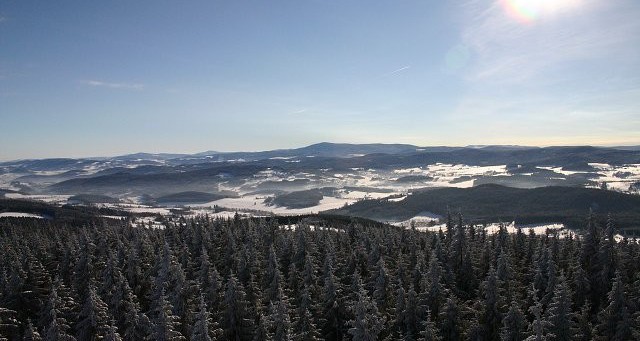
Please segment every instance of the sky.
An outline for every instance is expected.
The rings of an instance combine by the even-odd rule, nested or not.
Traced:
[[[409,143],[421,146],[487,144],[554,145],[639,145],[640,137],[640,2],[636,0],[482,0],[436,1],[427,0],[333,1],[324,0],[228,1],[55,1],[1,0],[0,5],[0,159],[100,156],[142,152],[248,151],[298,147],[323,141],[358,143]]]

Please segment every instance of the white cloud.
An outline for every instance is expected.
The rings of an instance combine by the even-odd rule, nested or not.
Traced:
[[[98,80],[84,80],[80,83],[90,86],[95,87],[103,87],[115,89],[136,90],[144,90],[144,84],[132,83],[120,83],[106,82]]]

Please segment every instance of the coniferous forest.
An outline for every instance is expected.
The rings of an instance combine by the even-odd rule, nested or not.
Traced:
[[[640,245],[629,240],[614,241],[615,222],[600,226],[592,216],[585,218],[583,233],[580,237],[560,238],[553,234],[538,236],[521,231],[511,235],[504,230],[489,236],[482,229],[464,224],[462,217],[448,218],[448,230],[433,233],[357,221],[314,225],[306,222],[284,227],[276,218],[215,220],[205,217],[179,220],[162,229],[135,228],[124,222],[106,222],[73,226],[26,219],[5,219],[0,222],[0,339],[13,340],[635,340],[640,339]]]

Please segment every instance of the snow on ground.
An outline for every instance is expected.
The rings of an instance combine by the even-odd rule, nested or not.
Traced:
[[[378,199],[388,197],[391,193],[372,192],[356,191],[350,191],[341,190],[339,193],[339,198],[344,199],[348,199],[356,201],[366,199]]]
[[[297,158],[296,156],[285,157],[277,156],[279,157],[274,157],[268,158],[271,160],[289,160]]]
[[[129,203],[120,203],[116,204],[100,204],[100,206],[105,207],[118,209],[134,213],[143,213],[154,214],[169,215],[170,213],[169,208],[163,207],[154,207],[146,205],[137,204]]]
[[[118,220],[124,219],[128,218],[124,216],[108,215],[101,215],[101,217],[109,219],[114,219]]]
[[[434,224],[438,222],[442,217],[433,213],[429,212],[422,212],[417,215],[409,219],[404,221],[396,222],[392,223],[392,225],[403,227],[411,227],[412,225],[416,227],[427,227]]]
[[[211,210],[207,209],[194,209],[190,209],[190,214],[182,216],[193,218],[194,217],[209,215],[208,216],[213,219],[227,219],[234,218],[237,212],[240,216],[244,215],[235,211],[230,211],[224,210],[226,211],[215,212]]]
[[[0,213],[0,218],[9,217],[13,217],[32,218],[36,218],[43,219],[44,217],[40,215],[27,213],[15,212],[2,212],[4,213]]]
[[[403,201],[403,200],[407,198],[407,195],[404,195],[399,197],[393,198],[389,198],[388,201],[397,202]]]
[[[508,224],[503,224],[506,228],[508,233],[516,233],[518,229],[523,229],[524,232],[528,233],[532,230],[537,235],[541,235],[546,234],[546,230],[560,230],[564,228],[564,225],[560,223],[544,224],[520,225],[516,226],[515,222],[512,222]],[[493,224],[487,225],[486,231],[490,234],[494,234],[498,232],[501,224]]]
[[[58,170],[56,171],[33,171],[32,173],[39,176],[50,176],[59,175],[64,173],[68,171],[69,170]]]
[[[23,174],[8,173],[10,174],[0,174],[0,188],[3,188],[13,190],[19,190],[19,188],[15,187],[11,184],[14,180],[21,176]]]
[[[625,237],[626,236],[624,236],[620,234],[616,234],[615,233],[614,238],[616,241],[617,242],[622,242]],[[632,243],[636,243],[640,242],[640,238],[630,237],[627,236],[628,241]]]
[[[309,229],[313,231],[317,230],[322,231],[343,232],[345,231],[339,229],[328,227],[318,226],[312,225],[308,225]],[[299,225],[297,224],[292,224],[288,225],[279,225],[280,229],[287,230],[295,231],[296,229]]]
[[[556,173],[565,175],[582,174],[583,174],[587,172],[573,171],[563,170],[563,168],[561,167],[554,167],[542,166],[538,166],[535,168],[552,171]]]
[[[416,167],[415,168],[399,169],[394,170],[393,172],[397,174],[423,174],[424,172],[422,168]]]
[[[606,184],[608,189],[625,192],[630,190],[630,185],[636,182],[640,181],[640,164],[630,164],[619,166],[612,166],[608,164],[598,163],[589,163],[589,165],[597,169],[599,176],[595,181]]]
[[[493,234],[498,233],[500,226],[504,226],[508,233],[516,233],[519,229],[528,234],[531,230],[537,235],[542,235],[546,234],[547,230],[556,230],[560,231],[560,236],[563,237],[570,233],[569,230],[566,230],[563,224],[559,223],[544,224],[524,225],[516,225],[514,221],[506,224],[496,223],[489,224],[485,226],[481,225],[474,225],[477,231],[481,231],[484,228],[488,234]],[[437,219],[433,220],[429,223],[428,219],[423,219],[422,224],[416,223],[414,225],[417,231],[425,231],[438,232],[439,230],[446,231],[446,224],[435,224]],[[417,218],[421,218],[419,215],[409,220],[393,224],[397,226],[402,226],[407,228],[411,228],[410,220]],[[428,217],[421,217],[424,218],[430,218]]]
[[[155,217],[136,217],[134,222],[132,224],[133,227],[143,227],[155,229],[163,229],[167,226],[155,220]]]
[[[260,195],[246,195],[239,198],[226,198],[203,204],[193,205],[191,207],[210,207],[216,205],[230,209],[247,210],[258,210],[283,215],[294,215],[316,213],[325,210],[342,207],[345,203],[350,201],[347,199],[340,199],[332,197],[325,197],[321,200],[319,205],[307,208],[295,209],[289,209],[284,207],[268,206],[264,202],[265,197]]]
[[[52,204],[56,204],[61,205],[66,204],[68,199],[72,195],[28,195],[17,193],[6,193],[4,198],[13,199],[32,200],[36,201],[40,201]]]

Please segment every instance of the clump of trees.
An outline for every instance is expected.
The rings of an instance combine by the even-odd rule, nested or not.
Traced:
[[[27,340],[631,340],[640,338],[640,245],[627,240],[615,242],[613,221],[599,227],[592,215],[586,221],[583,237],[560,238],[556,235],[509,234],[503,229],[493,236],[465,224],[463,219],[448,219],[448,231],[433,233],[357,222],[341,223],[338,219],[325,229],[299,223],[295,229],[282,228],[277,219],[214,219],[204,216],[170,223],[166,229],[134,228],[123,222],[83,226],[65,226],[51,222],[8,220],[0,222],[0,340]]]

